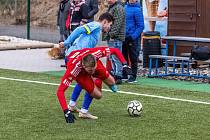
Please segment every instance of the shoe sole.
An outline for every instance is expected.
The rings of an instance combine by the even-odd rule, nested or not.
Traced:
[[[93,118],[83,117],[79,116],[79,118],[83,119],[96,120],[99,118]]]
[[[129,79],[122,79],[123,82],[125,82]]]
[[[99,117],[95,118],[92,118],[84,116],[81,116],[80,113],[78,117],[82,119],[86,119],[97,120],[98,118]]]
[[[131,82],[127,81],[127,83],[137,83],[137,81],[133,81]]]

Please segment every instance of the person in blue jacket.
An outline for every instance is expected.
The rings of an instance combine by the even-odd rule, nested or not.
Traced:
[[[130,59],[130,63],[132,70],[132,75],[128,78],[128,75],[123,74],[123,79],[128,79],[127,82],[131,83],[136,82],[137,73],[138,67],[138,58],[140,50],[140,42],[141,34],[143,31],[144,27],[144,23],[143,12],[139,2],[136,1],[138,0],[128,0],[126,3],[124,9],[125,7],[126,26],[126,31],[125,40],[123,43],[122,52],[124,56],[128,63],[129,57]]]

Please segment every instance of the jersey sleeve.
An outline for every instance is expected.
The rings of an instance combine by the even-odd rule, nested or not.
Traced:
[[[116,55],[116,56],[122,64],[127,64],[127,62],[119,49],[115,48],[107,48],[109,47],[105,48],[105,52],[106,54],[105,55],[107,56],[112,55]]]
[[[68,68],[62,79],[57,91],[57,97],[61,107],[63,111],[67,109],[68,109],[65,96],[64,94],[68,87],[69,87],[73,80],[73,76],[71,76],[71,68]]]
[[[110,55],[116,55],[116,56],[122,64],[127,64],[127,62],[119,49],[115,48],[105,47],[101,46],[96,48],[92,48],[89,50],[91,50],[90,52],[95,56],[97,60],[103,57],[110,57]]]
[[[100,24],[99,24],[96,22],[92,22],[88,23],[82,26],[86,29],[86,34],[90,34],[92,32],[97,29],[100,29]]]

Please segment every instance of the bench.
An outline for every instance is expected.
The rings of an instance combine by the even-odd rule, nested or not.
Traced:
[[[168,52],[169,42],[173,42],[173,56],[177,56],[176,55],[177,42],[187,42],[202,43],[209,43],[210,45],[210,38],[207,38],[193,37],[177,36],[163,36],[165,37],[161,37],[161,39],[165,39],[166,41],[166,55],[168,55]]]
[[[203,63],[207,64],[208,67],[209,68],[210,61],[201,61],[191,60],[187,55],[189,54],[185,54],[186,56],[187,57],[182,57],[176,56],[177,41],[178,42],[185,42],[204,43],[209,43],[210,45],[210,38],[191,37],[179,36],[163,36],[165,37],[161,37],[161,38],[166,40],[166,55],[150,55],[149,58],[149,73],[148,75],[149,77],[154,76],[168,76],[172,75],[185,76],[191,76],[197,78],[206,78],[210,79],[210,76],[208,76],[210,72],[208,68],[208,74],[203,75],[199,72],[196,74],[190,74],[190,71],[189,71],[191,63],[193,66],[195,63],[195,67],[193,68],[199,68],[205,65],[199,65]],[[158,59],[161,59],[165,61],[164,68],[165,73],[163,74],[158,73]],[[173,42],[173,56],[168,56],[168,54],[169,42]],[[152,60],[155,59],[155,71],[156,72],[152,73]],[[177,73],[176,69],[176,64],[180,64],[181,70],[181,72]],[[169,64],[172,64],[172,72],[169,72],[168,69]],[[186,65],[186,69],[185,67]],[[178,62],[179,61],[181,62]]]
[[[208,74],[203,75],[199,73],[190,73],[190,66],[196,62],[198,61],[192,60],[188,57],[171,56],[159,55],[149,55],[149,72],[148,77],[155,77],[172,76],[188,76],[198,78],[210,78],[210,76],[208,76]],[[165,61],[163,67],[164,65],[164,73],[161,73],[160,70],[158,62],[159,58],[160,59]],[[153,59],[155,63],[155,70],[153,73],[152,69]],[[173,64],[172,65],[171,69],[173,70],[171,72],[169,69],[169,63]],[[179,70],[176,66],[177,62],[180,66]]]
[[[193,65],[194,63],[193,68],[205,68],[210,67],[210,59],[208,60],[203,61],[199,60],[193,60]],[[191,55],[191,53],[181,53],[180,56],[185,57],[190,57]]]
[[[157,55],[149,55],[149,75],[148,75],[149,77],[153,76],[151,77],[157,76],[155,77],[159,76],[163,76],[176,75],[180,75],[180,74],[176,73],[176,64],[178,61],[182,61],[180,63],[181,70],[181,75],[186,75],[189,74],[190,63],[192,62],[190,58],[189,60],[189,57],[181,57],[173,56]],[[165,73],[163,74],[159,74],[159,72],[158,59],[161,59],[165,61],[164,68]],[[171,61],[173,66],[172,69],[173,69],[172,72],[169,72],[168,69],[169,65],[169,61]],[[155,61],[155,73],[152,73],[152,65],[154,59]],[[186,65],[186,69],[185,71],[185,67]]]

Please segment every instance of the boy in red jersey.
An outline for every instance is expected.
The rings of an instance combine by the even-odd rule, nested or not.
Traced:
[[[74,115],[72,114],[68,108],[64,94],[65,91],[70,85],[73,80],[77,81],[81,86],[84,89],[93,97],[99,100],[102,96],[102,90],[101,92],[102,84],[102,80],[113,92],[117,92],[117,87],[114,79],[109,73],[103,65],[101,61],[99,59],[103,57],[109,57],[113,54],[117,56],[122,64],[123,64],[125,69],[129,69],[127,65],[127,63],[123,56],[119,50],[115,48],[101,47],[97,47],[99,48],[88,48],[71,52],[68,56],[67,70],[66,71],[62,79],[60,86],[58,87],[57,96],[63,111],[64,111],[64,115],[67,123],[73,123],[75,119]]]

